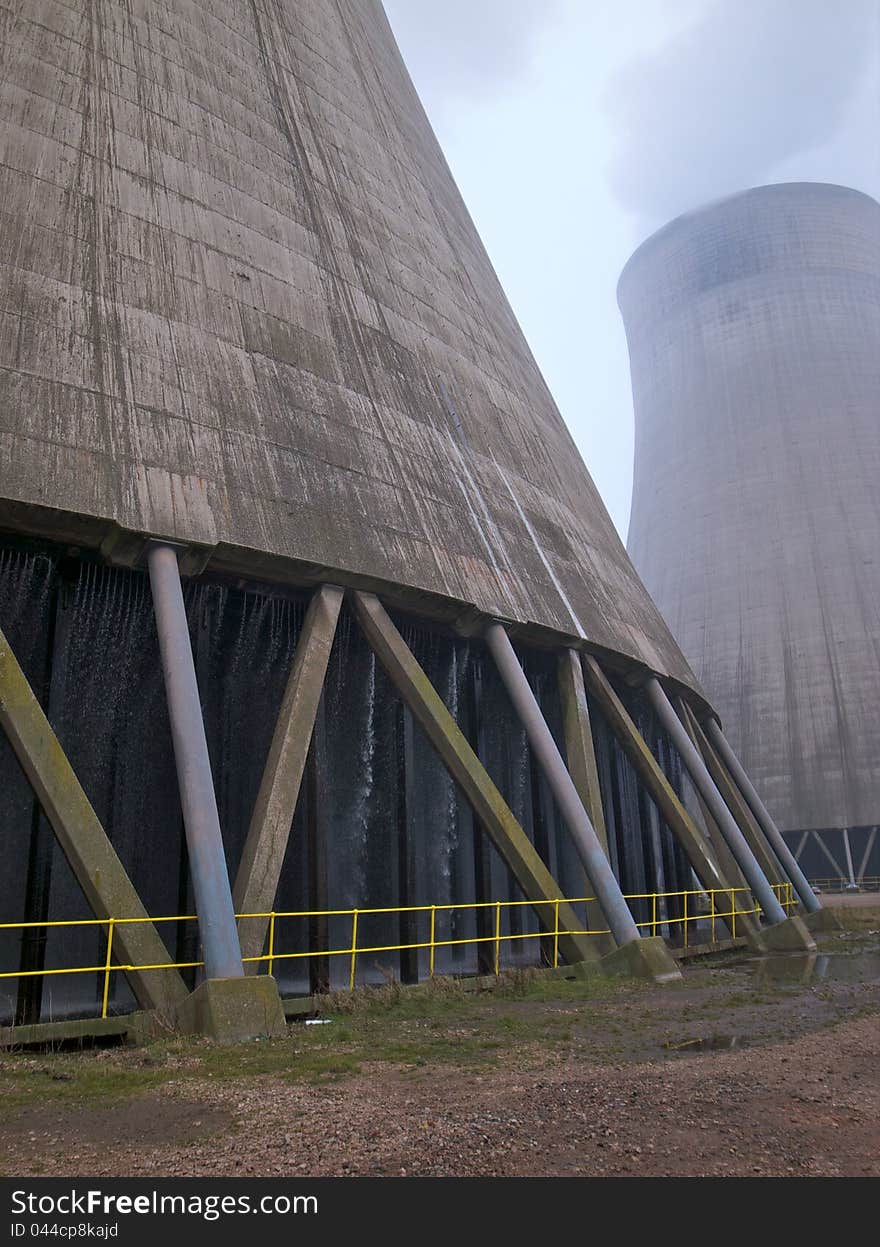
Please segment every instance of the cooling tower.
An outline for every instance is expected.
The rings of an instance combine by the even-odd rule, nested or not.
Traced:
[[[646,241],[625,267],[617,292],[629,342],[636,425],[635,474],[628,549],[636,567],[721,715],[729,736],[775,817],[813,876],[878,874],[880,808],[880,369],[880,206],[864,194],[834,185],[792,183],[755,188],[676,219]]]
[[[668,953],[640,935],[680,938],[681,896],[657,908],[622,895],[729,883],[681,802],[681,760],[659,715],[677,698],[699,719],[710,712],[691,671],[632,567],[521,334],[414,92],[378,0],[31,0],[0,13],[0,292],[0,546],[0,765],[8,846],[3,918],[36,925],[6,934],[7,1000],[19,1022],[92,1010],[100,978],[45,977],[76,945],[86,966],[111,955],[133,969],[104,980],[104,1008],[167,1007],[175,1018],[201,958],[209,986],[266,966],[289,994],[385,976],[496,969],[510,959],[589,960],[584,921],[562,898],[598,897],[600,925],[658,978],[678,974]],[[771,927],[786,920],[767,879],[737,857]],[[108,931],[40,926],[91,912],[118,924]]]

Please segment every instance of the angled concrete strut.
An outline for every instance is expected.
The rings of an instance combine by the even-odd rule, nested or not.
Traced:
[[[148,918],[148,914],[72,768],[7,641],[0,630],[0,722],[92,910],[98,918]],[[166,965],[172,960],[154,924],[148,921],[114,927],[113,948],[118,952],[114,960],[133,965]],[[128,977],[140,1006],[171,1015],[188,992],[177,970],[129,971]]]
[[[822,908],[820,903],[750,779],[726,738],[719,723],[714,717],[710,717],[703,726],[710,741],[715,747],[745,799],[792,883],[807,912],[814,912]]]
[[[606,853],[588,816],[520,664],[505,629],[497,621],[486,628],[485,637],[505,686],[570,832],[576,849],[616,942],[622,946],[641,937],[613,872]]]
[[[344,592],[335,586],[325,585],[317,590],[310,601],[284,693],[233,890],[234,907],[237,914],[260,914],[273,909],[313,732]],[[242,957],[257,957],[262,954],[268,918],[238,918]],[[262,968],[261,963],[250,963],[248,969]]]
[[[696,747],[691,740],[656,677],[650,677],[645,686],[648,697],[666,731],[672,739],[694,783],[700,792],[745,877],[748,884],[768,921],[772,924],[786,922],[786,914],[741,831],[714,783]]]
[[[529,840],[433,686],[377,598],[371,594],[354,592],[352,598],[359,622],[382,665],[436,750],[447,769],[464,793],[479,820],[530,901],[557,901],[563,893]],[[589,936],[578,934],[559,937],[559,948],[566,961],[571,963],[597,959],[599,951]],[[559,927],[570,932],[581,928],[577,916],[568,904],[559,904]],[[544,930],[554,930],[554,904],[539,904],[534,908]]]
[[[557,668],[558,685],[562,707],[565,741],[566,763],[573,782],[606,856],[609,852],[607,830],[602,802],[594,744],[580,655],[575,649],[565,648],[560,652]],[[601,926],[603,917],[598,902],[592,899],[587,905],[588,924],[593,929]],[[608,934],[599,937],[608,947],[613,947],[613,940]]]
[[[704,837],[674,790],[648,745],[594,657],[587,654],[584,658],[584,669],[588,685],[606,718],[612,731],[629,758],[664,820],[675,836],[704,888],[731,893],[733,909],[747,908],[734,894],[732,885],[717,863]],[[754,935],[756,926],[747,915],[737,918],[737,924],[744,923],[743,929]],[[720,919],[730,928],[730,919]]]
[[[677,698],[675,707],[686,728],[691,727],[689,734],[704,761],[712,779],[741,831],[766,877],[771,884],[787,884],[789,880],[777,857],[753,815],[741,792],[709,740],[691,708],[683,698]]]
[[[241,977],[243,970],[208,749],[183,598],[176,549],[168,544],[154,543],[148,549],[148,563],[178,779],[192,881],[205,964],[205,974],[207,979]]]

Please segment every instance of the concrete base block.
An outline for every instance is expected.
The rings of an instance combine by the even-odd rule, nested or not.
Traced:
[[[205,1035],[220,1043],[237,1043],[261,1037],[273,1037],[285,1034],[285,1021],[282,1003],[275,980],[271,976],[261,975],[237,978],[209,979],[200,984],[183,1003],[177,1013],[177,1028],[185,1033]]]
[[[792,915],[786,920],[767,927],[762,930],[762,937],[768,952],[779,951],[815,951],[816,945],[803,919],[797,915]]]
[[[842,931],[844,927],[838,915],[831,908],[823,907],[803,917],[803,921],[808,931],[816,933]]]
[[[641,937],[621,946],[601,958],[599,965],[602,972],[609,975],[617,974],[640,978],[648,978],[658,983],[681,980],[681,972],[674,958],[662,938],[658,937]]]
[[[647,978],[659,983],[680,980],[682,976],[675,959],[661,937],[643,937],[616,948],[599,959],[564,965],[551,972],[558,977],[570,980],[616,975],[639,978]]]

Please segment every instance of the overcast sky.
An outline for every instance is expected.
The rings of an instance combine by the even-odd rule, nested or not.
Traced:
[[[469,209],[545,377],[623,538],[628,524],[632,466],[632,408],[626,342],[614,294],[620,270],[637,244],[671,218],[722,195],[767,182],[810,180],[842,183],[880,197],[880,0],[385,0],[385,6],[407,64]]]

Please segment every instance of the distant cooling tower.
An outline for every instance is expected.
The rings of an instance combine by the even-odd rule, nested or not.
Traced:
[[[24,1022],[134,1003],[178,1015],[199,960],[209,983],[244,978],[244,966],[268,969],[292,993],[373,978],[484,971],[509,963],[598,957],[602,943],[583,935],[586,920],[656,978],[678,975],[669,953],[644,933],[681,941],[682,895],[652,905],[645,892],[748,884],[770,927],[786,925],[780,901],[747,845],[718,858],[684,808],[673,704],[706,722],[711,710],[618,538],[521,334],[415,94],[378,0],[66,0],[34,0],[0,10],[0,815],[5,842],[0,921],[33,925],[0,932],[7,1016]],[[122,961],[129,977],[55,975],[76,951],[82,966]],[[108,931],[39,925],[90,913],[120,922]]]
[[[824,184],[784,184],[755,188],[676,219],[647,240],[627,263],[617,291],[629,342],[636,425],[635,473],[628,550],[637,568],[721,715],[730,738],[809,875],[852,878],[880,872],[880,484],[880,204],[855,190]]]

